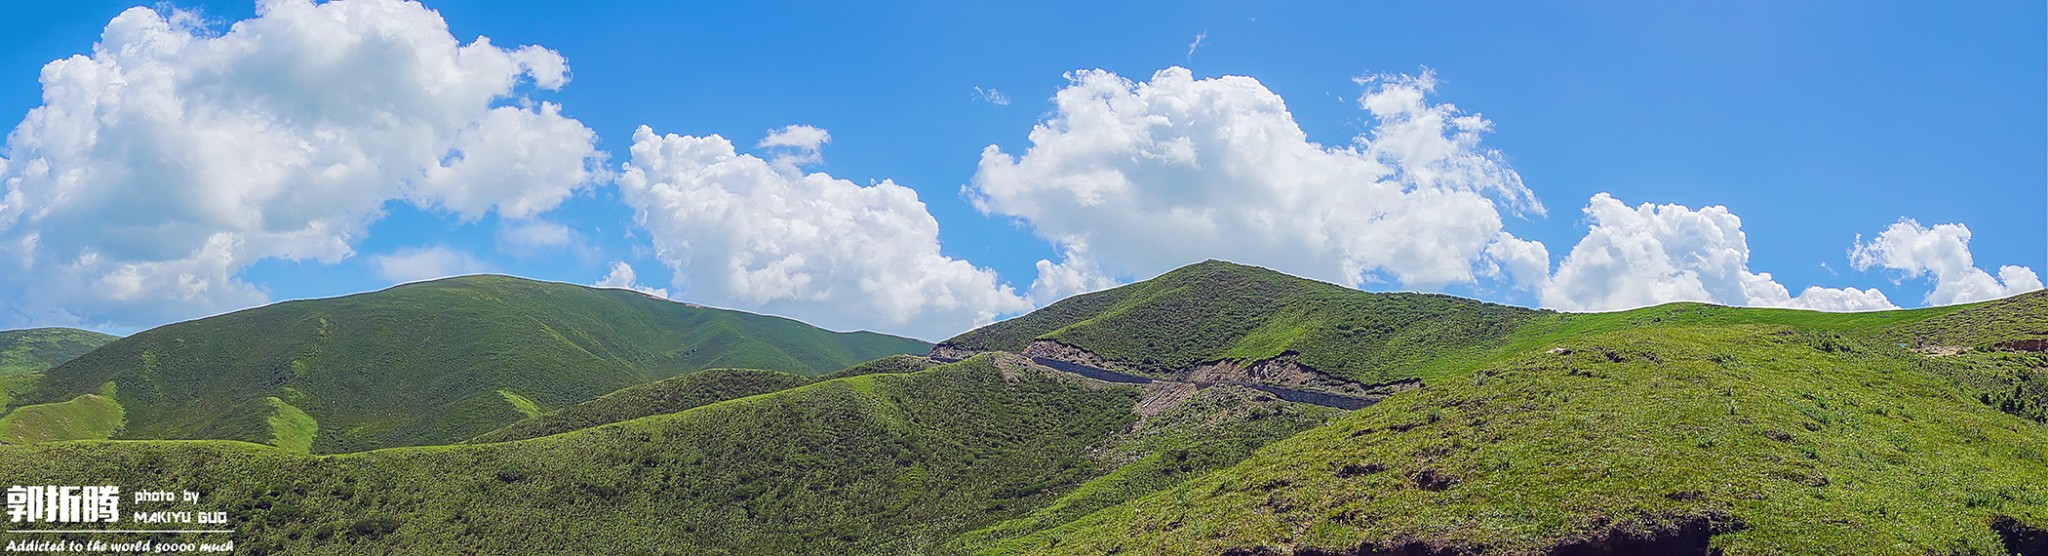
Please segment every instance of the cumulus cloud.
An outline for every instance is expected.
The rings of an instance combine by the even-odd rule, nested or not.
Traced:
[[[832,329],[868,328],[934,340],[991,321],[999,315],[1030,309],[1030,304],[1010,287],[998,284],[995,272],[940,254],[937,224],[913,190],[887,180],[868,186],[735,152],[733,143],[720,136],[659,135],[644,125],[635,132],[630,158],[618,180],[625,202],[636,210],[636,221],[649,235],[660,260],[671,267],[681,296],[697,302],[763,311],[793,317]]]
[[[1796,297],[1767,273],[1751,272],[1748,267],[1750,253],[1740,219],[1722,206],[1711,206],[1696,210],[1676,204],[1657,205],[1646,203],[1632,208],[1603,192],[1594,196],[1584,210],[1592,228],[1560,263],[1556,272],[1542,288],[1540,298],[1544,306],[1568,310],[1617,310],[1677,301],[1695,301],[1737,306],[1785,307],[1837,311],[1875,310],[1895,307],[1876,289],[1809,287]]]
[[[376,275],[392,283],[402,283],[436,279],[453,276],[490,272],[492,267],[470,254],[447,247],[438,246],[406,248],[389,254],[372,256],[369,261]]]
[[[579,188],[603,177],[594,133],[550,103],[532,101],[516,91],[524,83],[551,90],[569,81],[568,66],[558,53],[536,46],[502,48],[482,37],[462,45],[437,14],[414,3],[391,0],[276,0],[259,3],[257,16],[221,32],[197,27],[193,16],[134,8],[111,20],[90,53],[51,62],[41,70],[42,100],[8,136],[0,165],[0,292],[0,317],[60,322],[155,324],[264,302],[266,294],[237,277],[241,269],[263,258],[332,262],[346,258],[388,201],[400,200],[472,221],[491,211],[515,220],[549,210]]]
[[[2043,288],[2043,283],[2035,271],[2027,267],[2012,265],[2001,266],[1996,277],[1976,266],[1968,245],[1972,237],[1969,229],[1961,224],[1938,224],[1927,228],[1911,218],[1902,218],[1865,243],[1860,234],[1850,253],[1851,263],[1859,270],[1879,268],[1897,271],[1907,279],[1931,278],[1935,286],[1924,298],[1930,305],[1948,305],[2000,298]]]
[[[1481,116],[1427,100],[1436,85],[1434,75],[1361,77],[1366,93],[1358,104],[1373,119],[1373,128],[1342,146],[1327,146],[1309,141],[1280,97],[1249,76],[1195,79],[1188,69],[1162,69],[1142,84],[1102,70],[1068,73],[1070,84],[1056,94],[1053,114],[1029,133],[1031,147],[1020,155],[987,146],[965,195],[983,213],[1016,217],[1069,255],[1061,263],[1041,262],[1041,278],[1057,280],[1034,291],[1062,291],[1105,284],[1101,276],[1145,277],[1207,258],[1222,258],[1353,285],[1387,281],[1425,289],[1489,278],[1533,288],[1549,262],[1542,244],[1518,239],[1504,231],[1502,212],[1542,214],[1543,208],[1499,153],[1478,144],[1492,124]]]
[[[1048,260],[1039,260],[1035,265],[1037,276],[1028,296],[1034,305],[1043,306],[1073,295],[1107,289],[1118,285],[1118,281],[1102,269],[1087,253],[1087,246],[1083,243],[1074,242],[1064,246],[1061,263],[1054,263]]]
[[[624,289],[639,292],[654,297],[666,299],[670,296],[666,289],[647,287],[639,283],[636,272],[632,266],[622,261],[614,261],[608,274],[593,285],[602,288],[611,288]]]

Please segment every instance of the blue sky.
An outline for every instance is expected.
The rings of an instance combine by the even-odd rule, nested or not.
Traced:
[[[32,176],[12,214],[0,208],[0,240],[13,241],[14,278],[1,280],[0,326],[73,325],[123,332],[264,302],[374,290],[420,273],[488,271],[592,285],[628,265],[635,285],[681,300],[790,315],[833,328],[871,328],[934,339],[1074,292],[1150,276],[1183,258],[1228,257],[1375,290],[1436,290],[1514,304],[1592,310],[1683,299],[1842,310],[1968,301],[2032,289],[2048,263],[2048,47],[2040,2],[1994,2],[1955,7],[1908,3],[1741,2],[1706,5],[1463,3],[901,3],[861,9],[828,3],[684,3],[428,2],[455,41],[542,47],[567,61],[566,82],[547,87],[545,67],[500,93],[462,100],[549,121],[543,102],[590,134],[582,176],[493,190],[516,176],[495,173],[447,190],[419,185],[352,200],[332,238],[267,240],[222,211],[297,211],[298,177],[251,185],[272,200],[192,210],[213,223],[160,222],[151,234],[92,234],[89,223],[137,209],[85,204]],[[1223,173],[1246,143],[1197,141],[1195,171],[1130,162],[1131,152],[1086,141],[1084,124],[1053,97],[1100,69],[1108,91],[1120,77],[1141,113],[1187,99],[1284,99],[1284,115],[1329,161]],[[1133,207],[1074,205],[1078,193],[1039,185],[1088,175],[1104,163],[1137,198],[1231,199],[1242,182],[1258,194],[1305,195],[1303,204],[1201,209],[1274,216],[1322,205],[1378,213],[1391,195],[1432,191],[1497,207],[1498,227],[1451,227],[1436,197],[1399,197],[1422,225],[1349,226],[1340,218],[1274,231],[1255,218],[1209,231],[1245,240],[1209,249],[1170,225],[1125,228],[1059,221],[1059,214],[1114,215]],[[1329,193],[1375,174],[1339,149],[1392,128],[1360,98],[1425,91],[1424,114],[1484,117],[1471,160],[1519,179],[1418,185],[1385,154],[1381,196]],[[80,2],[19,6],[0,31],[0,118],[12,125],[48,102],[39,71],[52,60],[93,53],[102,31],[132,3]],[[718,134],[763,164],[740,174],[687,164],[621,187],[639,126],[690,141]],[[795,212],[760,209],[759,202],[808,192],[862,207],[852,219],[908,218],[908,231],[818,237],[732,234],[719,226],[808,223]],[[230,26],[258,16],[247,1],[152,5],[164,19],[183,10],[201,22],[169,31],[208,40],[236,37]],[[172,183],[110,178],[95,191],[149,190],[137,198],[237,195],[209,180],[238,171],[216,163]],[[157,64],[259,81],[234,67],[294,63],[278,53],[125,60],[122,72]],[[936,226],[937,260],[923,251],[916,209],[876,192],[804,184],[806,172],[863,186],[886,181],[912,190]],[[191,138],[151,146],[81,151],[70,161],[156,168],[194,146]],[[1198,134],[1287,123],[1263,115],[1199,121],[1241,105],[1222,101],[1183,113]],[[0,176],[27,177],[28,161],[60,150],[15,132]],[[1458,244],[1435,234],[1498,233],[1514,238],[1445,254],[1374,246]],[[758,148],[767,132],[796,124],[829,131],[829,143]],[[184,249],[225,232],[240,239],[222,264]],[[1071,131],[1034,162],[1033,126],[1051,122]],[[244,94],[289,99],[309,90],[249,81],[227,86]],[[759,194],[699,212],[695,187]],[[166,89],[189,109],[224,99],[184,82]],[[1543,245],[1540,272],[1514,274],[1531,259],[1501,254],[1524,241]],[[68,123],[114,135],[133,123],[101,113]],[[1145,98],[1161,71],[1179,66],[1193,82]],[[545,245],[514,245],[510,229],[568,231]],[[1043,260],[1078,277],[1038,290]],[[988,146],[1022,160],[1005,173],[989,170]],[[133,244],[174,232],[198,238],[159,249]],[[733,265],[750,246],[778,238],[774,251]],[[803,263],[766,275],[767,259],[794,255]],[[902,261],[886,266],[832,256],[880,249],[860,258]],[[1516,190],[1532,196],[1543,209],[1513,208]],[[133,90],[101,89],[98,107]],[[234,121],[294,121],[272,112]],[[349,75],[390,67],[370,59]],[[1342,174],[1298,185],[1292,176]]]

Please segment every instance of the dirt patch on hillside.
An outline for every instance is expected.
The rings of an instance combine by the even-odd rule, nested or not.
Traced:
[[[1084,349],[1048,339],[1040,339],[1032,342],[1022,354],[1028,358],[1044,358],[1068,362],[1103,369],[1126,372],[1131,372],[1123,366],[1106,360],[1098,355]]]
[[[1721,553],[1712,547],[1710,541],[1712,536],[1744,529],[1738,521],[1724,515],[1710,515],[1683,520],[1660,528],[1643,531],[1618,528],[1606,530],[1586,538],[1568,541],[1538,553],[1547,556],[1619,556],[1636,555],[1717,556]],[[1427,541],[1409,538],[1391,542],[1366,544],[1349,550],[1334,551],[1306,548],[1282,552],[1268,547],[1245,548],[1243,554],[1262,554],[1257,550],[1269,550],[1271,554],[1291,554],[1295,556],[1469,556],[1494,552],[1498,547],[1475,546],[1449,540]]]
[[[934,360],[945,362],[964,360],[978,353],[977,351],[959,348],[955,346],[942,344],[940,345],[935,345],[929,353],[927,357]]]
[[[1970,351],[1970,348],[1965,346],[1941,345],[1925,346],[1910,349],[1911,352],[1932,357],[1938,357],[1951,356]]]
[[[2012,340],[1996,343],[1995,347],[2008,350],[2036,352],[2048,352],[2048,338],[2033,338],[2029,339]]]
[[[1337,389],[1345,393],[1364,394],[1363,388],[1345,388],[1358,385],[1336,381],[1298,362],[1298,354],[1290,353],[1271,359],[1247,362],[1228,360],[1200,363],[1175,375],[1176,380],[1205,383],[1244,382],[1267,384],[1303,389]]]
[[[1193,384],[1165,382],[1155,382],[1144,386],[1146,394],[1134,408],[1134,412],[1141,416],[1141,427],[1143,420],[1156,416],[1169,410],[1195,395],[1199,389]]]
[[[1299,362],[1300,354],[1289,350],[1274,358],[1252,361],[1221,360],[1202,363],[1174,375],[1175,380],[1203,383],[1256,383],[1302,390],[1354,396],[1383,395],[1419,387],[1419,381],[1407,380],[1381,385],[1370,385],[1330,375]]]

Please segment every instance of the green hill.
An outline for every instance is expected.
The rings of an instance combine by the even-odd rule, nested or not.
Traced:
[[[1451,367],[1447,377],[1304,434],[1266,446],[1245,462],[1020,540],[980,549],[992,554],[1756,554],[2037,553],[2048,529],[2048,436],[2041,409],[2048,399],[2048,355],[2023,349],[2046,313],[2048,291],[1983,304],[1879,313],[1837,314],[1679,304],[1605,314],[1547,314],[1525,321],[1487,356]],[[1950,355],[1908,348],[1904,337],[1932,337],[1979,350]]]
[[[987,539],[1037,531],[1036,517],[1060,521],[1235,461],[1262,444],[1320,424],[1327,413],[1228,387],[1210,389],[1211,395],[1247,397],[1199,404],[1134,427],[1141,389],[1088,381],[1026,364],[1014,356],[988,355],[911,374],[876,373],[838,379],[555,436],[494,444],[407,448],[328,456],[309,456],[257,445],[214,441],[85,442],[0,446],[0,475],[27,484],[102,484],[205,491],[209,506],[233,515],[237,548],[255,553],[326,554],[793,554],[932,554],[961,533],[980,529]]]
[[[9,408],[68,401],[113,382],[126,423],[115,439],[227,439],[266,443],[288,438],[304,444],[304,430],[313,430],[309,449],[323,453],[458,442],[553,408],[567,407],[626,387],[714,367],[744,367],[816,375],[891,354],[926,350],[924,342],[872,333],[833,333],[787,319],[669,302],[632,292],[495,276],[468,276],[400,286],[377,292],[336,298],[288,302],[152,329],[117,341],[50,370],[8,402]]]
[[[0,376],[34,373],[50,369],[119,338],[115,336],[90,331],[65,328],[37,328],[32,329],[0,331]]]
[[[1051,341],[1089,351],[1108,366],[1158,376],[1182,373],[1202,363],[1218,361],[1255,362],[1298,352],[1300,365],[1334,377],[1372,384],[1440,377],[1442,366],[1498,344],[1507,332],[1543,312],[1435,294],[1373,293],[1228,262],[1210,261],[1184,267],[1147,281],[1066,299],[1034,312],[940,342],[937,352],[1026,351],[1034,341]]]

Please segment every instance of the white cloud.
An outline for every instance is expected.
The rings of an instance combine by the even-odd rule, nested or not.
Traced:
[[[795,124],[772,130],[755,147],[772,153],[768,159],[771,165],[786,173],[796,173],[799,166],[822,162],[821,148],[832,139],[826,130],[808,125]]]
[[[1359,102],[1376,123],[1371,131],[1340,147],[1309,142],[1279,96],[1248,76],[1195,79],[1185,68],[1169,68],[1138,84],[1102,70],[1070,73],[1070,84],[1056,94],[1053,116],[1030,131],[1031,148],[1018,157],[992,145],[984,150],[978,171],[964,193],[984,213],[1014,216],[1070,254],[1085,244],[1088,260],[1041,264],[1042,269],[1142,278],[1207,258],[1222,258],[1353,285],[1389,279],[1414,288],[1542,275],[1548,259],[1542,244],[1514,238],[1503,230],[1501,211],[1542,213],[1543,208],[1499,154],[1478,144],[1491,123],[1450,105],[1426,102],[1435,85],[1432,74],[1361,78],[1367,94]],[[1046,276],[1072,284],[1077,278],[1047,271]],[[1065,291],[1073,287],[1048,285],[1044,291]]]
[[[1086,244],[1070,243],[1064,247],[1061,263],[1054,263],[1048,260],[1040,260],[1035,264],[1037,277],[1032,286],[1028,297],[1034,305],[1043,306],[1074,295],[1107,289],[1118,285],[1118,281],[1099,267],[1087,254]]]
[[[1191,60],[1193,55],[1196,51],[1204,42],[1206,38],[1206,31],[1198,33],[1188,46],[1185,58]]]
[[[546,249],[557,249],[571,246],[580,240],[580,234],[567,226],[557,223],[539,220],[528,220],[503,223],[497,232],[497,239],[501,250],[514,252],[529,253]]]
[[[998,106],[1007,106],[1011,104],[1011,99],[999,90],[992,88],[984,89],[978,86],[974,87],[975,92],[974,99],[979,101],[983,101]]]
[[[608,274],[593,285],[602,288],[616,288],[634,291],[658,298],[666,299],[670,296],[666,289],[648,287],[640,284],[635,271],[631,266],[623,261],[614,261]]]
[[[550,90],[568,82],[568,68],[559,54],[536,46],[501,48],[483,38],[461,45],[437,14],[413,3],[392,0],[280,1],[260,2],[257,16],[221,32],[195,27],[191,16],[132,8],[110,22],[92,53],[51,62],[41,72],[43,99],[8,136],[0,169],[0,292],[0,318],[148,325],[258,304],[268,296],[238,277],[240,270],[261,259],[338,261],[347,257],[389,200],[403,200],[473,221],[492,211],[516,220],[551,209],[578,188],[603,177],[594,133],[550,103],[532,103],[514,91],[523,81]]]
[[[371,267],[379,277],[393,283],[402,283],[436,279],[454,276],[490,272],[492,268],[469,253],[455,250],[446,246],[404,248],[393,253],[374,256],[369,259]]]
[[[768,148],[785,147],[803,151],[816,152],[831,139],[829,132],[823,129],[807,125],[796,124],[773,130],[756,145],[757,148]]]
[[[1851,263],[1859,270],[1878,268],[1900,271],[1905,278],[1931,277],[1935,286],[1924,298],[1930,305],[1948,305],[2000,298],[2044,288],[2038,275],[2028,267],[2012,265],[2000,266],[1997,278],[1976,267],[1968,246],[1972,233],[1963,224],[1938,224],[1927,228],[1911,218],[1901,218],[1867,243],[1859,236],[1850,253]]]
[[[660,260],[672,267],[681,296],[697,302],[782,314],[834,329],[866,328],[933,339],[992,321],[997,315],[1027,310],[1031,305],[1009,287],[997,283],[995,273],[939,253],[938,226],[914,191],[887,180],[865,187],[821,173],[805,173],[794,167],[736,153],[732,143],[721,136],[658,135],[644,125],[638,129],[619,183],[625,201],[636,210],[636,220],[649,234]]]
[[[1752,273],[1748,267],[1750,252],[1739,218],[1720,205],[1695,210],[1676,204],[1659,205],[1643,204],[1633,209],[1603,192],[1593,197],[1584,211],[1593,226],[1561,263],[1539,294],[1544,306],[1568,310],[1617,310],[1677,301],[1699,301],[1735,306],[1786,307],[1838,311],[1889,309],[1894,307],[1880,291],[1810,287],[1795,298],[1768,273]]]

